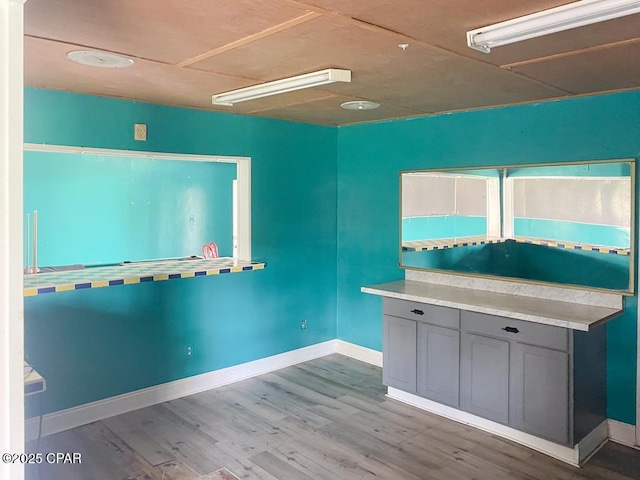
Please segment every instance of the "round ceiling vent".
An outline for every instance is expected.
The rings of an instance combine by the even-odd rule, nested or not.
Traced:
[[[133,65],[133,60],[119,55],[98,51],[72,51],[67,54],[68,58],[78,63],[89,66],[107,68],[121,68]]]
[[[379,108],[380,104],[374,102],[368,101],[350,101],[341,104],[341,107],[348,110],[369,110]]]

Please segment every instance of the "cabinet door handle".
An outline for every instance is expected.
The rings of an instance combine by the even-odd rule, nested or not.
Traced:
[[[415,309],[411,311],[413,313],[419,315],[424,315],[424,312],[423,311],[418,309]]]
[[[519,333],[519,332],[518,328],[507,326],[501,329],[509,333],[513,333],[515,334]]]

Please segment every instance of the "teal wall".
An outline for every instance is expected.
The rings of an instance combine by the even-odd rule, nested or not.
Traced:
[[[599,245],[612,247],[629,248],[631,237],[629,228],[616,226],[545,219],[525,218],[514,218],[514,235],[564,242],[584,243],[596,246]]]
[[[233,256],[232,184],[236,176],[236,164],[193,161],[162,160],[89,154],[53,153],[27,151],[24,155],[24,213],[38,211],[38,265],[99,264],[200,255],[202,245],[214,241],[221,256]]]
[[[452,238],[470,236],[487,235],[487,217],[469,216],[440,215],[437,216],[406,217],[402,219],[402,241],[411,241],[444,238]]]
[[[566,249],[541,245],[517,243],[514,239],[499,243],[412,252],[402,251],[402,265],[416,268],[443,269],[452,272],[502,276],[534,281],[558,283],[569,285],[624,291],[629,290],[630,256],[573,249]]]
[[[508,177],[539,177],[550,176],[555,177],[559,176],[582,177],[626,177],[630,176],[630,164],[623,162],[607,162],[598,164],[584,164],[560,166],[556,165],[550,167],[544,166],[539,167],[515,168],[508,169]]]
[[[397,176],[400,170],[542,163],[638,157],[640,150],[640,92],[622,93],[534,104],[343,127],[339,127],[338,168],[338,243],[337,278],[338,338],[381,351],[381,298],[361,293],[360,286],[404,278],[404,273],[398,266],[399,190]],[[627,298],[624,315],[608,323],[608,405],[610,418],[635,424],[636,338],[636,297]]]
[[[41,398],[44,413],[336,338],[381,351],[381,299],[360,293],[360,286],[403,278],[404,272],[398,267],[399,209],[398,170],[402,170],[639,157],[640,93],[632,92],[504,108],[334,128],[168,107],[26,88],[25,95],[25,142],[169,152],[252,156],[253,257],[268,262],[265,271],[46,295],[25,299],[25,344],[30,361],[47,377],[48,390]],[[635,424],[636,297],[628,297],[624,315],[608,323],[608,405],[610,418]],[[149,140],[143,144],[132,139],[133,123],[149,124]],[[194,356],[186,358],[183,349],[186,344],[194,346]],[[310,322],[307,331],[298,329],[302,317]]]
[[[25,142],[120,149],[252,157],[252,246],[254,259],[267,262],[267,269],[260,271],[45,295],[25,299],[25,347],[28,358],[47,380],[47,391],[40,397],[43,414],[177,379],[237,364],[336,338],[336,163],[337,129],[319,126],[147,104],[29,88],[25,90]],[[133,123],[148,124],[148,142],[133,141]],[[186,344],[193,346],[193,356],[187,357],[184,353]],[[30,414],[38,412],[37,402],[30,401]],[[309,322],[306,330],[299,329],[302,318]],[[77,219],[76,232],[83,228],[82,219]],[[89,198],[87,202],[102,202],[102,198]]]

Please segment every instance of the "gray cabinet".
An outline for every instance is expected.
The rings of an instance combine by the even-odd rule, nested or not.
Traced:
[[[461,374],[462,388],[462,409],[471,413],[556,442],[568,445],[570,441],[569,422],[570,411],[569,406],[570,379],[569,372],[569,337],[567,329],[467,311],[461,313],[463,333]]]
[[[417,326],[416,321],[408,319],[384,315],[383,322],[383,384],[412,393],[416,393],[416,366]]]
[[[458,407],[459,401],[459,360],[460,310],[395,299],[384,299],[383,308],[384,315],[383,350],[383,384],[404,390],[447,405]]]
[[[510,342],[506,340],[496,339],[473,334],[463,333],[462,338],[461,361],[461,408],[465,411],[499,423],[508,424],[509,420],[509,379],[510,357]]]
[[[418,323],[417,392],[420,396],[454,407],[459,407],[459,373],[460,351],[460,331],[449,328],[445,328],[424,323]]]
[[[461,409],[468,412],[562,444],[569,444],[569,353],[542,347],[525,344],[510,340],[487,337],[463,332],[461,355]]]
[[[384,321],[383,350],[383,382],[387,385],[467,412],[564,445],[574,446],[606,418],[606,327],[600,326],[589,332],[578,332],[559,327],[408,301],[385,298],[383,303]]]
[[[535,346],[517,343],[513,346],[512,355],[510,381],[511,385],[510,402],[510,425],[520,430],[564,444],[569,444],[569,353]]]

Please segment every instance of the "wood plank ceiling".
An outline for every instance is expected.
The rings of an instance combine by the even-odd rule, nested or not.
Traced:
[[[29,0],[25,5],[25,84],[32,86],[173,105],[330,125],[337,125],[519,103],[640,87],[640,14],[497,48],[488,55],[466,47],[465,31],[566,3],[554,0],[322,0],[193,0],[184,3],[172,0]],[[342,68],[352,70],[352,83],[337,83],[224,107],[211,105],[212,94],[326,68]],[[66,53],[81,49],[93,49],[125,55],[136,62],[131,68],[107,69],[84,66],[68,61]],[[346,111],[339,104],[352,100],[370,100],[381,104],[380,109],[368,111]],[[406,51],[397,46],[404,43],[410,44]]]

